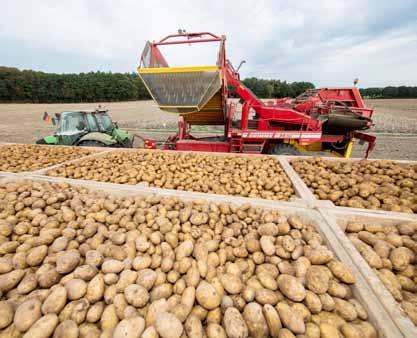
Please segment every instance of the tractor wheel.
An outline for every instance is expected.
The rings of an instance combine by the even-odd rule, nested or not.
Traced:
[[[269,151],[269,154],[276,155],[287,155],[296,156],[300,155],[300,152],[293,146],[289,144],[283,143],[282,143],[274,145]]]
[[[38,140],[37,139],[36,144],[43,144],[43,145],[47,144],[45,140],[43,139],[45,138],[43,138]]]
[[[107,145],[101,142],[97,141],[89,140],[91,141],[83,141],[78,144],[78,146],[82,146],[95,147],[106,147]]]

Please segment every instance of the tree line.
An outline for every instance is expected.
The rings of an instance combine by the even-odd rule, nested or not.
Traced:
[[[391,86],[386,87],[382,88],[381,87],[360,89],[361,95],[365,98],[377,98],[375,99],[382,98],[417,98],[417,86],[397,86],[399,87]]]
[[[5,67],[0,66],[0,102],[54,103],[123,101],[144,100],[151,98],[140,78],[136,73],[93,72],[74,74],[59,74]],[[253,91],[258,97],[267,98],[295,97],[308,89],[314,88],[314,84],[307,82],[290,82],[272,79],[260,79],[252,77],[243,80],[244,85]],[[370,88],[360,89],[362,96],[370,98],[417,98],[417,87],[400,86],[396,87],[389,86],[384,88]]]
[[[150,99],[150,96],[138,75],[134,73],[128,73],[94,72],[75,74],[58,74],[27,70],[21,71],[15,68],[4,67],[0,67],[0,102],[19,102],[42,103],[77,102],[95,102],[118,101],[141,100]]]

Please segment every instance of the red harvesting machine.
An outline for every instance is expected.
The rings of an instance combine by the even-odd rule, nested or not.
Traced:
[[[142,54],[138,73],[153,98],[162,110],[180,115],[178,132],[162,143],[162,149],[215,152],[256,153],[295,155],[302,151],[328,151],[344,157],[350,157],[354,138],[368,143],[366,155],[374,148],[375,137],[358,131],[369,129],[372,125],[372,109],[366,108],[357,88],[325,88],[308,90],[297,97],[272,100],[265,102],[261,100],[240,81],[239,73],[226,58],[225,45],[226,36],[220,36],[207,32],[171,34],[157,42],[147,42]],[[184,67],[170,67],[159,49],[160,46],[175,45],[188,45],[198,43],[215,43],[219,45],[216,65]],[[197,138],[191,135],[191,127],[199,125],[212,125],[224,126],[224,135]],[[231,88],[240,99],[241,109],[237,109],[237,100],[230,99]],[[156,148],[156,141],[146,140],[145,147],[152,149]]]

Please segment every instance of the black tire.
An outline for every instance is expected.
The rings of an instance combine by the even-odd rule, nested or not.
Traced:
[[[107,145],[103,143],[98,141],[88,140],[87,141],[83,141],[76,145],[80,146],[97,147],[107,147]]]
[[[43,145],[47,144],[45,140],[43,139],[45,138],[43,138],[38,140],[37,139],[36,144],[43,144]]]
[[[269,151],[269,154],[276,155],[282,155],[299,156],[300,154],[300,152],[293,146],[289,144],[283,143],[273,145]]]

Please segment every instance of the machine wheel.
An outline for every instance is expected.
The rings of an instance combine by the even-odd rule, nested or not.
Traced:
[[[284,143],[280,143],[273,146],[269,151],[270,154],[275,155],[287,155],[296,156],[300,155],[300,152],[293,146],[289,144]]]
[[[103,143],[98,141],[94,141],[90,140],[91,141],[83,141],[78,144],[78,146],[82,146],[95,147],[106,147],[107,145]]]

